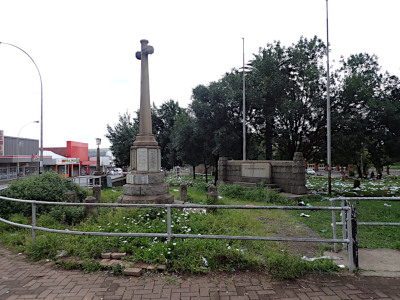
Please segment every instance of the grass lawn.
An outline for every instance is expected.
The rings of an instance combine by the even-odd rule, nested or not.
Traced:
[[[0,223],[0,241],[2,245],[14,248],[17,252],[25,252],[32,260],[49,259],[56,260],[60,252],[84,261],[84,269],[89,272],[103,269],[95,260],[99,258],[102,252],[117,251],[129,253],[128,260],[155,264],[166,264],[169,272],[190,273],[203,273],[213,271],[252,270],[263,271],[270,274],[275,278],[294,278],[310,272],[330,272],[338,269],[330,260],[317,260],[308,263],[300,258],[307,251],[312,255],[320,255],[322,250],[322,244],[273,242],[237,240],[185,239],[174,239],[170,244],[163,238],[79,236],[37,232],[36,244],[31,244],[31,232]],[[172,209],[172,233],[204,235],[227,235],[311,237],[319,236],[332,238],[331,211],[304,211],[310,218],[300,218],[300,211],[256,210],[220,210],[201,213],[185,210]],[[67,222],[61,210],[54,214],[38,214],[36,225],[49,228],[74,230],[78,231],[162,233],[166,233],[166,209],[121,209],[99,208],[97,216],[85,218],[78,222]],[[218,185],[219,204],[254,205],[294,205],[291,201],[268,189],[260,187],[253,190],[234,185]],[[333,180],[335,197],[344,193],[351,196],[360,195],[399,195],[399,180],[388,178],[380,181],[362,181],[360,189],[355,192],[352,188],[352,181]],[[381,226],[373,227],[359,226],[358,233],[360,247],[380,247],[400,249],[400,230],[396,227]],[[381,202],[361,202],[357,205],[358,221],[377,221],[400,222],[400,202]],[[212,181],[212,177],[207,184],[202,176],[194,180],[189,177],[170,177],[165,180],[170,184],[170,191],[179,200],[179,185],[183,182],[188,183],[188,202],[203,204],[207,204],[207,189]],[[307,180],[307,186],[312,194],[311,198],[303,200],[314,206],[331,206],[325,193],[326,183],[321,176],[309,176]],[[102,202],[114,203],[122,193],[122,187],[102,190]],[[8,219],[19,223],[30,224],[29,215],[13,214]],[[303,223],[314,231],[309,232]]]
[[[312,262],[307,262],[301,259],[299,254],[285,243],[241,240],[185,239],[174,239],[169,245],[164,238],[111,237],[63,235],[38,231],[35,245],[31,241],[31,234],[29,230],[19,229],[0,223],[0,240],[1,244],[27,254],[31,260],[51,259],[55,261],[60,253],[84,261],[83,268],[89,272],[103,269],[95,259],[99,258],[102,252],[118,251],[129,253],[128,261],[156,264],[167,264],[168,272],[189,273],[203,273],[213,271],[249,270],[266,272],[276,278],[295,278],[307,273],[330,272],[338,269],[330,260],[319,260]],[[214,212],[200,213],[187,210],[172,209],[172,233],[203,235],[207,234],[218,235],[282,236],[282,228],[290,236],[305,235],[306,231],[296,220],[283,211],[271,210],[218,210]],[[166,209],[119,209],[99,208],[99,214],[74,224],[61,223],[48,215],[37,215],[37,225],[42,227],[80,231],[119,232],[154,232],[166,233]],[[269,205],[287,203],[287,199],[267,189],[249,190],[233,186],[233,190],[225,187],[225,193],[217,204]],[[206,191],[209,184],[200,178],[195,181],[189,180],[188,199],[194,203],[207,203]],[[115,202],[122,191],[122,187],[102,190],[102,202]],[[19,223],[30,224],[29,217],[14,213],[9,219]],[[171,182],[171,192],[176,194],[178,189],[175,183]],[[223,194],[224,187],[220,187],[220,193]],[[252,201],[248,199],[254,199],[262,202]]]
[[[308,199],[304,199],[305,202],[313,206],[330,206],[329,197],[347,196],[348,197],[400,197],[400,179],[396,179],[395,176],[385,178],[381,180],[362,180],[360,189],[354,189],[353,186],[354,181],[350,179],[343,181],[338,178],[333,178],[332,183],[332,195],[327,196],[325,192],[327,189],[327,178],[322,176],[307,176],[307,187],[313,196]],[[400,201],[379,201],[359,200],[361,201],[350,201],[356,208],[358,222],[385,222],[400,223]],[[358,226],[358,237],[359,247],[368,248],[385,248],[400,249],[400,226]],[[330,225],[332,221],[331,212],[327,211],[290,211],[289,213],[310,227],[313,231],[318,232],[322,236],[328,238],[332,237],[332,229]],[[311,216],[309,218],[299,217],[302,212]],[[341,234],[341,227],[338,227],[338,234]],[[337,213],[337,221],[340,221],[339,213]],[[340,205],[338,201],[336,206]]]

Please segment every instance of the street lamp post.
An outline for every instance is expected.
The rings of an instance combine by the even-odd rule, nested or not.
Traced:
[[[101,143],[101,139],[100,138],[96,138],[97,152],[97,156],[96,171],[96,175],[98,175],[102,173],[100,169],[100,149],[99,147]]]
[[[8,45],[13,47],[21,51],[27,55],[33,63],[34,64],[39,76],[40,81],[41,95],[41,117],[40,122],[41,126],[40,133],[40,161],[39,174],[43,173],[42,172],[43,166],[43,89],[42,78],[39,69],[37,65],[31,56],[25,51],[19,47],[15,45],[9,43],[1,42],[0,40],[0,44]]]
[[[331,194],[332,187],[331,180],[331,174],[332,170],[331,163],[331,114],[330,93],[330,81],[329,60],[329,29],[328,24],[329,26],[328,19],[328,0],[326,0],[326,18],[327,40],[327,154],[328,176],[328,194]]]
[[[243,126],[243,161],[247,160],[246,159],[246,126],[245,122],[246,118],[245,109],[245,66],[244,47],[244,38],[242,38],[243,40],[243,105]]]
[[[17,176],[18,178],[19,170],[19,140],[20,132],[21,132],[23,128],[32,123],[39,123],[39,121],[33,121],[26,123],[24,126],[23,125],[19,131],[17,138],[17,150],[16,148],[17,156]]]

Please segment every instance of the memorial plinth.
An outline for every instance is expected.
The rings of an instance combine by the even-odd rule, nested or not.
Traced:
[[[136,53],[136,57],[141,60],[141,87],[139,132],[130,150],[130,169],[126,179],[127,184],[123,185],[123,195],[119,198],[119,202],[126,203],[155,203],[160,204],[173,203],[174,199],[173,195],[169,193],[169,185],[164,182],[164,174],[161,170],[161,153],[160,148],[152,132],[149,86],[148,55],[154,53],[154,48],[148,45],[148,40],[141,40],[141,51]]]

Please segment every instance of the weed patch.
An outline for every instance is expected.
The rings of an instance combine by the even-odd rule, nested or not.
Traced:
[[[277,278],[295,278],[307,272],[330,271],[330,266],[324,264],[311,266],[308,262],[301,261],[299,257],[282,251],[282,244],[262,241],[209,239],[201,239],[201,235],[266,236],[282,235],[281,228],[295,228],[293,219],[281,211],[253,210],[222,210],[208,211],[188,209],[171,209],[172,233],[196,235],[200,238],[175,238],[169,244],[165,237],[142,237],[67,235],[37,232],[36,243],[31,245],[29,230],[10,230],[8,226],[0,227],[1,238],[10,246],[16,246],[33,260],[48,259],[55,260],[60,252],[84,260],[79,265],[71,262],[60,262],[59,266],[66,268],[79,268],[89,272],[95,272],[103,268],[94,259],[100,258],[102,252],[127,252],[126,260],[134,262],[142,262],[156,265],[161,264],[167,265],[168,272],[200,274],[215,271],[250,270],[265,270]],[[38,226],[76,231],[119,233],[165,233],[167,229],[167,209],[125,209],[99,208],[99,214],[79,222],[51,214],[41,214],[37,220]],[[287,203],[287,199],[261,186],[252,191],[239,186],[220,186],[218,191],[222,198],[218,200],[218,204],[233,204],[266,205]],[[192,202],[205,204],[207,200],[206,194],[209,184],[202,182],[197,182],[188,187],[188,197]],[[114,188],[102,190],[102,202],[115,202],[123,190]],[[29,219],[20,214],[13,217],[20,223],[30,223]],[[116,274],[122,274],[122,267],[109,270]],[[10,234],[17,235],[12,239],[19,244],[11,242]]]

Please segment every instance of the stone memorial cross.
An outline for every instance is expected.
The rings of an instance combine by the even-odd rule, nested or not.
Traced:
[[[148,40],[144,39],[140,41],[141,45],[141,51],[136,52],[136,58],[141,60],[140,110],[139,132],[130,150],[130,166],[129,171],[126,177],[126,183],[123,187],[124,194],[119,197],[118,201],[124,203],[174,203],[174,196],[169,193],[169,185],[164,182],[164,174],[161,170],[161,150],[152,132],[151,111],[149,85],[149,78],[148,55],[154,53],[154,48],[148,44]]]
[[[154,53],[154,48],[148,44],[148,40],[143,39],[140,41],[141,45],[141,51],[136,52],[136,58],[141,60],[141,83],[140,106],[140,112],[139,133],[136,139],[136,144],[157,145],[154,137],[152,133],[151,110],[150,102],[149,79],[148,55]]]

